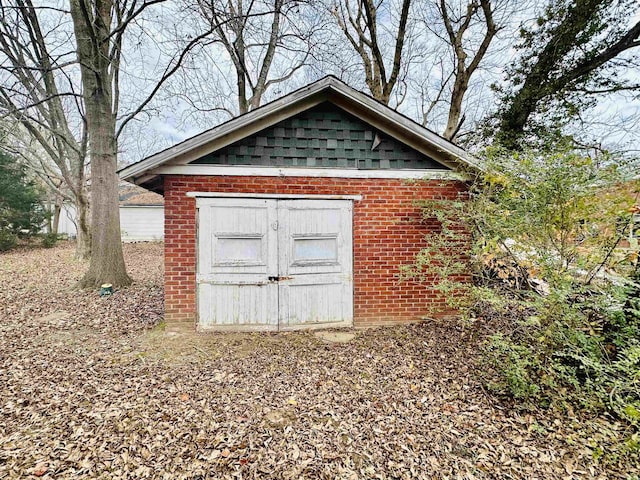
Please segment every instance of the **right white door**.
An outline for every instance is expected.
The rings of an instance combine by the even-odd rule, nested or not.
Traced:
[[[278,269],[279,273],[278,290],[278,323],[281,330],[352,325],[353,317],[352,225],[352,202],[344,200],[279,200],[278,205]]]

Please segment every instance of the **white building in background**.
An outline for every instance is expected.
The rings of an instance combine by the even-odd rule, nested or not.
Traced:
[[[122,240],[126,242],[145,241],[161,241],[164,237],[164,200],[161,195],[147,191],[139,187],[128,184],[119,186],[120,208],[120,221]],[[64,204],[61,210],[58,226],[58,233],[73,237],[77,236],[77,229],[75,221],[76,211],[75,206],[68,204]]]

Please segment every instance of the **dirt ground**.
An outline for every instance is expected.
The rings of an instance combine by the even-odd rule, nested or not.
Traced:
[[[106,297],[72,288],[87,266],[73,260],[73,246],[65,243],[52,249],[22,250],[0,255],[0,478],[167,478],[396,479],[437,478],[464,479],[515,478],[519,479],[638,478],[640,468],[621,449],[611,450],[610,445],[628,435],[621,425],[603,418],[580,418],[570,414],[524,412],[486,393],[477,376],[476,352],[487,328],[446,321],[358,331],[349,343],[325,342],[312,333],[260,334],[165,334],[162,329],[162,244],[126,244],[125,253],[134,285]]]

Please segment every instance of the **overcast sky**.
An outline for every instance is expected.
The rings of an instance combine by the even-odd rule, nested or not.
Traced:
[[[148,108],[129,123],[119,141],[120,163],[131,163],[201,132],[231,118],[238,111],[234,98],[235,76],[229,56],[219,44],[210,44],[195,50],[187,59],[180,73],[164,86]],[[120,111],[121,117],[132,111],[151,90],[177,51],[204,27],[198,13],[184,7],[184,1],[172,0],[150,8],[145,15],[129,28],[124,47],[120,90],[121,96]],[[410,62],[396,88],[396,96],[390,100],[395,108],[399,96],[404,97],[397,110],[421,123],[423,101],[420,90],[427,91],[431,97],[452,70],[451,55],[433,33],[437,26],[419,22],[433,15],[431,2],[417,3],[410,24],[417,26],[409,34],[405,50]],[[466,96],[464,108],[467,119],[461,132],[473,131],[479,121],[496,108],[496,97],[490,86],[507,80],[505,70],[517,53],[512,47],[520,24],[533,18],[533,7],[542,1],[495,0],[510,2],[519,9],[511,16],[500,20],[504,25],[483,66],[473,78]],[[296,20],[315,24],[324,20],[327,27],[315,37],[317,54],[309,66],[300,70],[287,81],[273,86],[263,98],[263,104],[331,73],[354,87],[367,93],[357,56],[335,27],[329,27],[329,20],[316,16]],[[583,115],[584,124],[573,127],[588,141],[602,143],[605,147],[640,152],[640,98],[617,94],[601,97],[599,102]],[[56,45],[55,53],[67,52],[68,56],[73,56],[72,26],[68,16],[48,11],[41,18],[46,31],[51,31],[50,41]],[[444,129],[448,104],[444,102],[433,111],[427,126],[438,133]],[[390,54],[393,47],[394,16],[389,13],[381,24],[382,36],[387,35],[382,47]],[[289,53],[277,55],[273,71],[285,71],[295,54]],[[633,82],[640,85],[640,71],[629,69],[621,74]],[[42,5],[66,6],[67,0],[39,0]],[[79,85],[77,66],[66,69],[73,80]],[[472,37],[482,33],[471,30],[469,43],[478,42]],[[78,131],[81,125],[77,116],[71,119]],[[391,5],[400,0],[388,0]],[[628,23],[638,20],[640,14]]]

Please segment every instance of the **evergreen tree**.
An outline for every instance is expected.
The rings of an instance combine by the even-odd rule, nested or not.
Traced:
[[[0,232],[16,234],[22,232],[37,233],[45,219],[45,212],[41,202],[41,193],[33,180],[28,178],[24,167],[9,156],[0,151]]]

